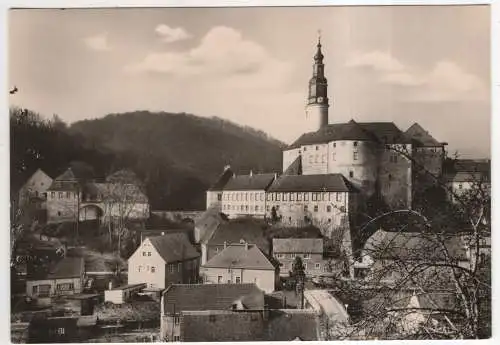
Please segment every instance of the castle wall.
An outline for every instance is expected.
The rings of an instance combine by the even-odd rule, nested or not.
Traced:
[[[222,209],[222,191],[207,191],[206,194],[206,209],[213,208],[220,210]]]
[[[381,194],[388,205],[392,208],[402,208],[411,207],[412,193],[412,161],[404,155],[411,154],[412,150],[411,145],[397,144],[391,144],[385,146],[381,151],[379,166],[379,181]]]
[[[297,149],[285,150],[283,152],[283,172],[292,164],[299,155],[300,149],[301,148],[295,148]]]
[[[422,189],[430,186],[436,184],[436,179],[432,178],[431,173],[434,177],[441,177],[442,174],[443,164],[445,154],[444,147],[417,147],[413,149],[412,155],[415,162],[413,170],[413,179],[415,184],[415,188]],[[424,169],[431,174],[424,173]]]
[[[255,216],[261,218],[265,216],[266,203],[265,190],[246,190],[244,191],[224,191],[222,194],[222,212],[226,214],[230,218],[245,216]]]
[[[301,150],[302,154],[302,171],[304,175],[322,174],[326,174],[328,171],[328,144],[315,144],[313,145],[306,145],[302,146]]]
[[[75,192],[67,191],[49,191],[47,194],[47,222],[51,223],[58,222],[72,221],[76,221],[76,216],[79,202],[77,194]]]

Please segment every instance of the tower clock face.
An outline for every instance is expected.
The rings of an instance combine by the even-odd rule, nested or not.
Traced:
[[[323,97],[319,97],[317,98],[318,102],[323,102]]]

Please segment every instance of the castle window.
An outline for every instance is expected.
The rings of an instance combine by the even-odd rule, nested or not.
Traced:
[[[460,183],[458,186],[458,189],[462,189],[463,187],[462,183],[461,185]]]
[[[392,180],[392,174],[389,174],[388,177],[389,180]]]
[[[306,192],[304,195],[304,201],[309,201],[309,193]]]
[[[358,160],[358,153],[359,152],[355,151],[353,153],[353,160]]]
[[[255,211],[259,211],[259,208],[257,204],[255,207]]]
[[[337,193],[336,196],[336,201],[342,201],[342,194],[341,193]]]
[[[59,199],[63,198],[63,192],[59,192],[58,195]]]
[[[317,200],[317,196],[316,193],[312,193],[312,201],[316,201]]]
[[[266,211],[269,212],[270,210],[270,209],[269,205],[266,205]]]
[[[353,146],[357,147],[358,146],[358,142],[356,141],[354,141],[353,144]]]
[[[314,212],[318,212],[318,207],[316,204],[314,207]]]
[[[51,198],[55,198],[55,192],[51,192],[51,194],[50,192]]]
[[[244,193],[245,199],[245,201],[248,201],[248,193]]]
[[[319,146],[316,146],[316,150],[319,150]]]
[[[222,199],[222,195],[220,192],[218,195],[218,201],[221,201]]]
[[[290,201],[295,201],[295,193],[290,193]]]
[[[333,145],[334,149],[336,147],[336,143],[334,141]]]
[[[326,212],[331,212],[331,207],[329,204],[326,209],[328,211]]]
[[[328,220],[328,223],[331,223],[331,218],[328,218],[327,222]]]
[[[255,195],[251,194],[250,195],[250,201],[253,201],[254,198],[252,197]]]
[[[263,201],[265,200],[265,193],[260,193],[260,200]]]
[[[66,192],[66,197],[69,198],[71,197],[71,192]]]
[[[304,152],[307,151],[307,147],[304,146],[303,149]]]
[[[277,193],[276,196],[276,201],[281,201],[281,193]]]
[[[352,178],[354,177],[354,172],[353,171],[349,171],[349,177]]]
[[[307,212],[308,210],[308,205],[304,205],[304,212]]]
[[[329,200],[328,199],[328,197],[329,193],[325,192],[323,192],[322,196],[322,200],[325,201]]]
[[[288,197],[289,193],[284,193],[283,196],[283,201],[288,201]]]
[[[302,201],[302,193],[298,192],[300,193],[297,193],[297,201]]]

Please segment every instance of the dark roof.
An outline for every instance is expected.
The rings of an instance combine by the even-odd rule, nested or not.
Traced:
[[[378,141],[390,143],[409,143],[408,139],[400,129],[392,122],[374,122],[360,123],[353,120],[346,123],[331,124],[321,128],[317,131],[304,134],[288,147],[288,149],[298,148],[304,145],[319,144],[342,140],[371,141]]]
[[[491,160],[487,159],[480,160],[466,159],[458,159],[453,161],[453,164],[451,170],[457,172],[485,172],[489,173],[491,169]]]
[[[273,238],[273,253],[323,253],[323,238]]]
[[[84,258],[80,257],[65,257],[49,268],[49,272],[37,272],[30,276],[29,280],[52,279],[57,279],[72,278],[81,277],[85,270]]]
[[[187,233],[179,232],[181,233],[168,233],[162,236],[150,237],[147,238],[155,248],[161,257],[167,262],[171,262],[182,261],[191,259],[199,257],[200,255],[189,241]]]
[[[195,220],[195,225],[194,223],[195,228],[199,231],[201,235],[200,242],[205,242],[209,240],[212,236],[216,230],[222,223],[227,222],[223,218],[218,209],[214,207],[208,209],[198,217]]]
[[[268,191],[271,192],[323,192],[321,191],[330,192],[344,192],[355,191],[354,187],[350,184],[351,183],[340,174],[320,174],[316,175],[283,175],[273,182]]]
[[[302,175],[302,158],[300,154],[289,166],[284,172],[284,175]]]
[[[48,191],[77,191],[79,187],[79,181],[73,172],[72,168],[68,168],[68,169],[54,179],[51,185],[48,189]]]
[[[181,319],[181,339],[186,342],[235,341],[292,341],[298,339],[305,341],[312,341],[319,340],[319,317],[314,310],[296,310],[241,311],[209,311],[183,312]]]
[[[405,133],[407,137],[412,139],[414,145],[422,147],[440,147],[444,145],[434,138],[422,127],[418,123],[414,123],[411,127],[407,129]]]
[[[269,173],[267,174],[259,174],[243,175],[235,176],[228,181],[223,190],[231,191],[250,190],[265,190],[271,184],[275,177],[275,173]]]
[[[224,187],[234,174],[234,172],[229,168],[231,167],[227,167],[224,171],[219,177],[217,181],[207,190],[212,191],[222,191]]]
[[[364,246],[364,253],[376,258],[394,258],[406,260],[437,260],[444,259],[441,248],[439,243],[430,237],[418,232],[391,232],[382,230],[378,230],[367,240]],[[445,244],[451,257],[462,260],[466,259],[466,251],[462,240],[459,236],[452,235],[445,237]]]
[[[168,287],[164,294],[164,307],[165,313],[170,313],[184,311],[209,310],[230,310],[236,301],[240,301],[247,309],[264,309],[264,292],[253,284],[174,284]]]
[[[210,259],[202,266],[209,268],[239,268],[244,269],[267,270],[274,270],[275,266],[270,261],[257,246],[248,244],[232,244]]]
[[[476,172],[458,171],[460,172],[450,173],[446,174],[446,181],[449,182],[474,182],[478,183],[483,182],[489,182],[489,175],[488,173],[480,172]]]
[[[253,219],[247,219],[243,218],[241,219],[236,219],[220,224],[211,237],[207,239],[207,245],[223,245],[225,241],[227,245],[238,243],[242,240],[250,244],[254,244],[266,254],[270,252],[270,244],[265,232],[266,226],[265,222]]]

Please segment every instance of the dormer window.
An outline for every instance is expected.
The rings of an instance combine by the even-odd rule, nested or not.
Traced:
[[[307,151],[307,147],[303,147],[303,152]]]
[[[334,142],[333,145],[334,148],[336,148],[336,142]]]
[[[316,146],[316,150],[319,150],[319,146]]]
[[[358,142],[356,141],[354,141],[353,144],[354,147],[357,147],[358,146]]]

